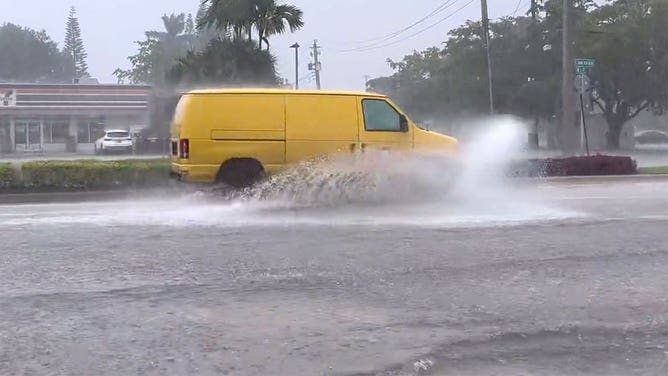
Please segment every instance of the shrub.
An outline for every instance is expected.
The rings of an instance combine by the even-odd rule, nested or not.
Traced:
[[[20,174],[15,173],[13,183],[0,186],[1,188],[28,191],[68,191],[91,190],[127,189],[154,186],[159,186],[167,184],[169,179],[169,161],[163,160],[94,161],[90,160],[78,160],[76,161],[36,161],[24,163],[20,167]],[[0,169],[0,180],[4,176]]]
[[[643,174],[658,175],[663,175],[668,174],[668,166],[658,166],[656,167],[647,167],[639,169],[639,172]]]
[[[579,156],[563,158],[533,159],[529,161],[526,171],[527,175],[535,177],[574,176],[590,176],[613,175],[630,175],[637,174],[638,171],[636,162],[632,158],[625,156],[593,155],[595,156]]]
[[[19,171],[12,164],[8,163],[0,163],[0,189],[10,189],[14,188],[20,184],[20,180]]]

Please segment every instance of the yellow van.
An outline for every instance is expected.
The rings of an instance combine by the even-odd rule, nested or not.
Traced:
[[[338,153],[357,153],[370,149],[435,151],[448,153],[457,149],[457,139],[419,128],[412,122],[384,95],[365,92],[327,91],[312,91],[281,89],[219,89],[190,91],[182,95],[176,107],[173,120],[171,140],[172,176],[186,182],[205,183],[223,183],[237,188],[252,184],[266,175],[274,173],[289,165],[320,156]]]

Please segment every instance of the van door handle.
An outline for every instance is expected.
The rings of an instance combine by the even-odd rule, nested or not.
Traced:
[[[350,146],[350,151],[353,152],[355,151],[356,145],[355,143],[351,143]]]
[[[362,143],[361,145],[361,149],[364,150],[366,149],[367,145],[368,144]]]

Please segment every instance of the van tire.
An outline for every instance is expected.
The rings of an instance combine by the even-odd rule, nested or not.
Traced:
[[[225,185],[237,189],[247,188],[262,180],[265,176],[265,171],[263,165],[257,160],[250,158],[235,158],[227,161],[222,164],[216,179],[216,183]]]

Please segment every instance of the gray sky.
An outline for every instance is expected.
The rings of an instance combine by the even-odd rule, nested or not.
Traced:
[[[288,47],[298,41],[300,45],[300,76],[307,75],[306,65],[310,59],[307,47],[317,38],[322,46],[322,84],[325,89],[363,89],[365,74],[375,77],[392,73],[386,63],[386,58],[399,59],[415,49],[420,50],[441,43],[449,30],[462,24],[468,19],[480,19],[480,0],[339,0],[335,1],[315,0],[284,0],[301,8],[304,12],[305,27],[299,32],[271,38],[271,50],[279,58],[279,69],[282,76],[294,82],[294,51]],[[126,57],[136,52],[134,41],[143,39],[145,30],[162,30],[161,16],[165,13],[196,12],[200,0],[0,0],[0,22],[10,22],[37,29],[45,29],[50,36],[61,45],[64,38],[65,24],[70,5],[76,6],[87,51],[90,74],[102,82],[115,82],[112,73],[117,67],[126,68],[130,65]],[[488,0],[490,19],[513,14],[519,3],[519,13],[525,13],[531,0]],[[372,43],[390,34],[403,29],[421,19],[445,3],[449,4],[442,12],[393,38],[376,44],[379,48],[361,52],[341,52],[346,49],[369,46],[370,42],[358,43],[352,42],[373,40]],[[315,81],[307,79],[300,81],[300,87],[314,87]],[[420,32],[442,20],[443,21],[427,30]]]

